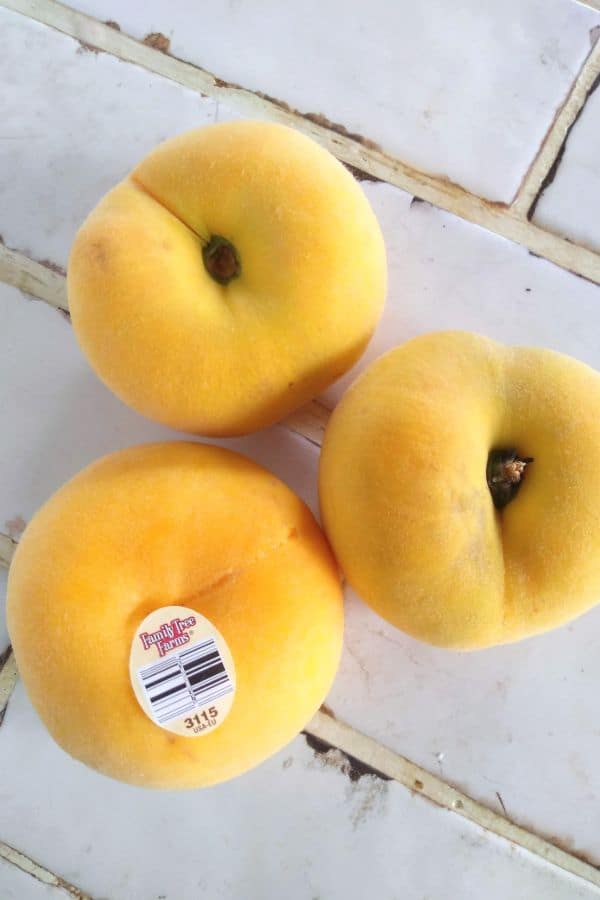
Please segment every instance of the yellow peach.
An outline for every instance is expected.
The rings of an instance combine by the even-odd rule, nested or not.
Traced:
[[[89,466],[59,490],[32,519],[19,545],[9,572],[8,623],[19,670],[33,704],[56,741],[71,755],[105,774],[129,783],[160,788],[187,788],[214,784],[250,769],[291,740],[318,709],[332,681],[340,656],[343,627],[342,595],[338,569],[323,534],[305,504],[272,474],[237,453],[215,447],[183,442],[141,446],[115,453]],[[176,670],[157,673],[165,692],[148,681],[133,659],[141,659],[155,673],[166,662]],[[192,669],[186,658],[200,660]]]
[[[512,641],[558,626],[589,609],[600,600],[600,375],[579,361],[545,349],[507,347],[471,333],[444,332],[418,337],[380,357],[358,378],[334,412],[326,431],[320,469],[320,498],[324,525],[335,553],[352,587],[384,618],[415,637],[443,647],[474,648]]]
[[[68,297],[75,333],[94,370],[119,397],[141,413],[177,429],[209,435],[238,435],[272,424],[312,398],[352,366],[365,349],[382,309],[386,283],[385,251],[379,226],[362,190],[345,167],[317,143],[289,127],[258,121],[236,121],[197,129],[174,138],[157,147],[96,206],[77,234],[68,264]]]

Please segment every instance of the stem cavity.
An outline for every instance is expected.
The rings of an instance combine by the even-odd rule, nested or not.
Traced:
[[[528,465],[534,461],[532,457],[520,457],[514,448],[505,450],[493,450],[489,453],[486,471],[487,482],[494,505],[497,509],[501,509],[514,499],[520,488]]]
[[[241,263],[237,252],[233,244],[224,237],[214,234],[202,249],[203,260],[206,269],[213,279],[221,285],[225,285],[241,274]]]

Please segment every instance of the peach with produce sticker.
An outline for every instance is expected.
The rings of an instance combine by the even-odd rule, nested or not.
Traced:
[[[181,606],[169,606],[159,608],[144,618],[136,630],[131,646],[130,661],[130,678],[135,695],[145,713],[158,726],[181,736],[194,737],[205,735],[219,726],[227,716],[234,701],[235,689],[235,669],[232,656],[223,637],[210,621],[192,609]]]

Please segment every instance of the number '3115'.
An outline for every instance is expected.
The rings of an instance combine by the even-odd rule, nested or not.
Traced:
[[[193,728],[198,725],[214,725],[219,712],[216,707],[212,706],[208,709],[199,714],[194,714],[194,716],[185,718],[184,723],[186,728]]]

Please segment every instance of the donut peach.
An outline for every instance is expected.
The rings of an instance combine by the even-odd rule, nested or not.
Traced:
[[[342,595],[338,570],[323,534],[305,504],[271,473],[235,452],[196,443],[177,442],[133,447],[96,461],[60,489],[32,519],[19,544],[9,572],[8,624],[19,671],[33,704],[55,740],[72,756],[105,774],[133,784],[159,788],[190,788],[214,784],[249,770],[290,741],[309,720],[324,699],[334,676],[341,651],[343,624]],[[177,654],[210,639],[215,629],[229,670],[229,710],[217,727],[204,729],[204,722],[214,723],[219,699],[183,712],[193,725],[178,735],[154,720],[138,701],[129,667],[132,647],[159,669],[164,648]],[[193,669],[187,669],[182,692],[200,686],[224,682],[215,648]],[[181,697],[161,670],[153,681],[155,696]],[[160,610],[181,607],[187,611],[175,617]],[[152,614],[158,625],[153,629],[144,624]]]
[[[255,121],[236,121],[209,126],[183,134],[158,146],[96,206],[77,233],[68,264],[68,300],[76,336],[95,372],[121,399],[141,413],[174,428],[198,434],[228,436],[250,432],[276,422],[318,394],[354,364],[364,350],[382,311],[386,282],[385,250],[378,223],[358,183],[339,161],[311,139],[284,125]]]

